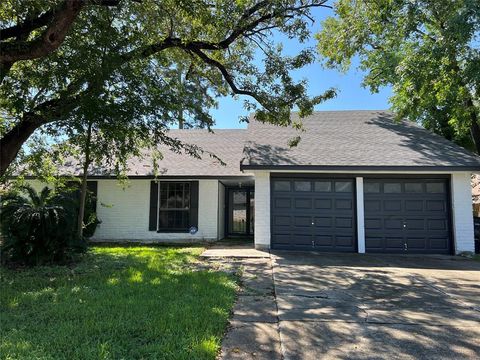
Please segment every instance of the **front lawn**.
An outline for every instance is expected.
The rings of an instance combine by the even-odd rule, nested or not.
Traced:
[[[6,359],[214,359],[219,348],[235,295],[236,284],[233,276],[223,273],[196,269],[194,263],[203,249],[196,248],[116,247],[93,247],[78,265],[69,268],[57,266],[44,267],[22,270],[1,269],[0,310],[0,357]]]

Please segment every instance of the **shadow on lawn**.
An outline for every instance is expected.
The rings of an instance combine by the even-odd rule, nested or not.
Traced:
[[[87,256],[84,262],[72,269],[57,267],[45,267],[17,272],[2,270],[1,314],[2,318],[0,353],[16,358],[90,359],[111,358],[214,359],[222,337],[235,296],[235,280],[225,273],[206,271],[197,271],[191,262],[195,257],[186,249],[136,248],[99,248]]]

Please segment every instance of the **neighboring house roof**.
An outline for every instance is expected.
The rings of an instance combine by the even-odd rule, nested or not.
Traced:
[[[242,163],[242,169],[280,168],[289,169],[311,168],[341,170],[388,168],[407,170],[422,170],[429,168],[480,170],[480,157],[435,134],[409,121],[395,121],[393,114],[387,111],[327,111],[323,112],[314,112],[311,116],[298,120],[298,114],[292,114],[293,119],[302,122],[306,131],[302,132],[289,127],[281,127],[250,120],[245,149],[245,158]],[[301,140],[298,146],[290,148],[287,141],[300,135]]]

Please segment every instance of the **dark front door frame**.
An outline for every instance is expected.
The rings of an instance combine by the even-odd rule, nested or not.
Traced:
[[[225,186],[225,235],[226,237],[230,236],[234,236],[253,237],[253,231],[251,231],[250,226],[251,209],[250,205],[251,197],[251,193],[255,190],[253,186],[241,187],[236,186],[234,187]],[[246,191],[246,229],[245,233],[235,232],[230,232],[229,229],[231,220],[230,205],[230,193],[234,191],[240,191]]]

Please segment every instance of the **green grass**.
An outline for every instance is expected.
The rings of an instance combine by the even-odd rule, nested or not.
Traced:
[[[214,359],[217,354],[235,296],[236,284],[234,277],[223,272],[195,271],[192,264],[201,252],[201,248],[111,247],[93,247],[82,261],[73,267],[48,266],[22,270],[0,269],[0,358],[5,359]]]

